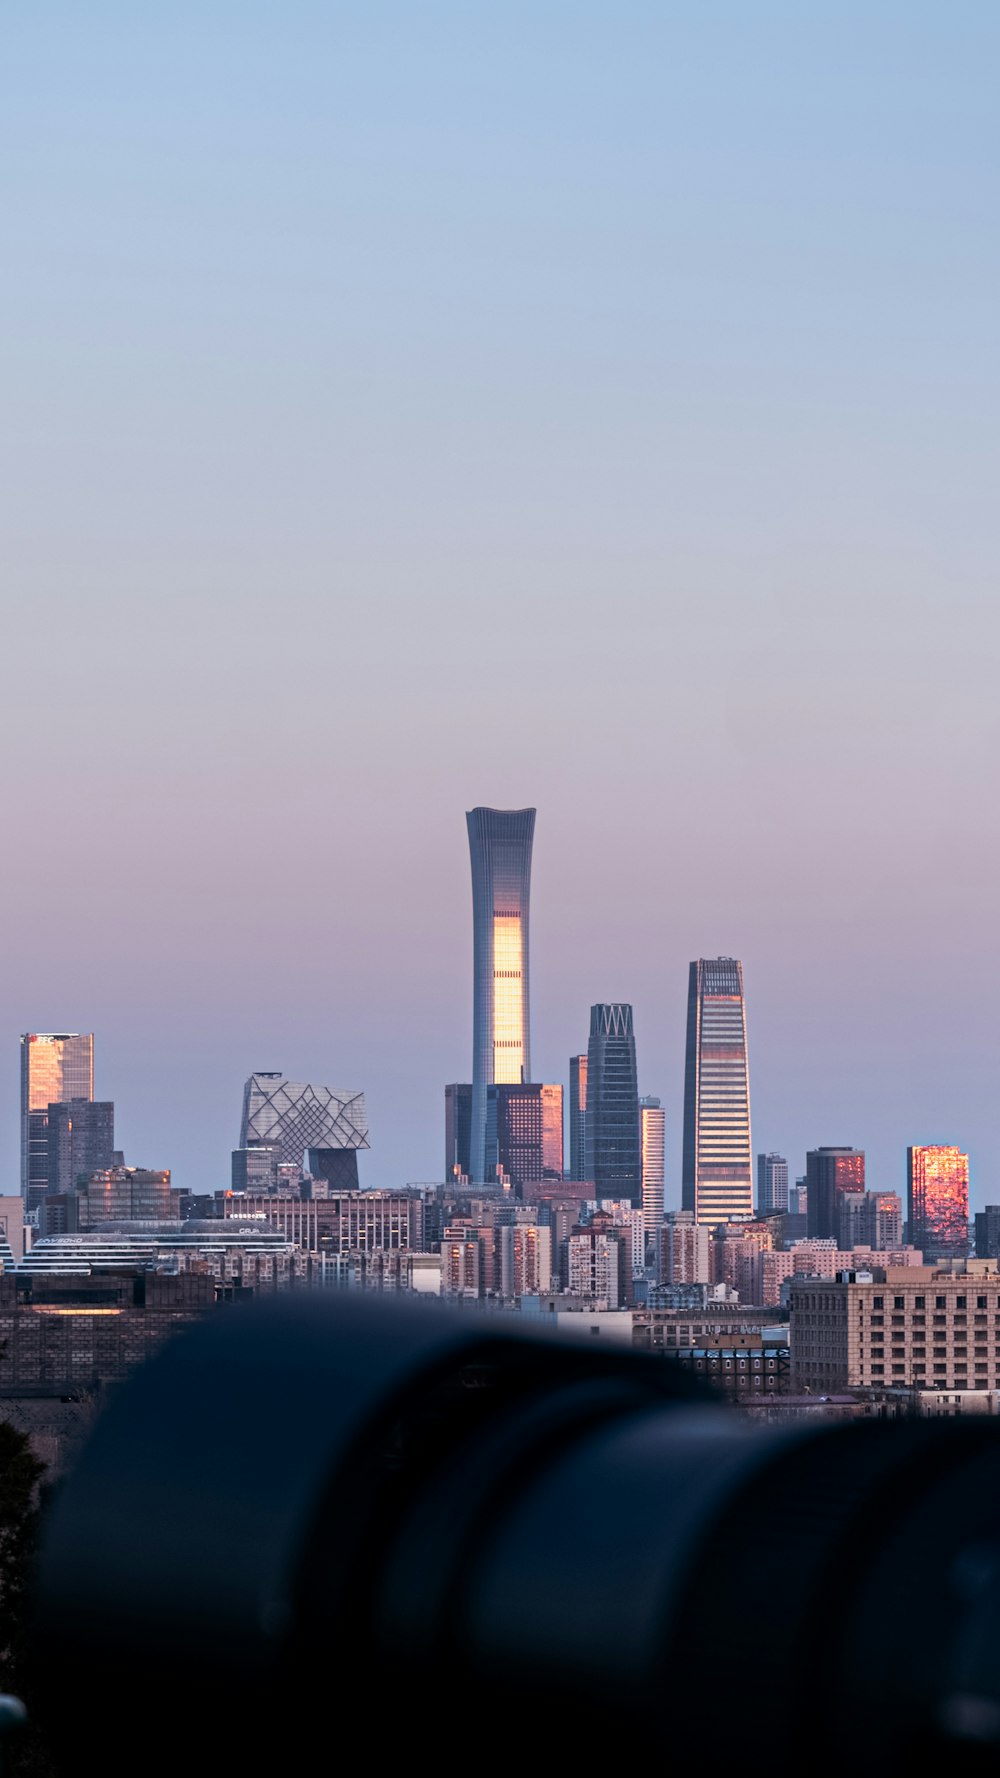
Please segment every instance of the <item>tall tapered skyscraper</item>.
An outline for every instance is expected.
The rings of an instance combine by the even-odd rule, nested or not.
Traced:
[[[753,1212],[753,1186],[748,1059],[742,965],[736,958],[720,957],[695,961],[690,964],[685,1075],[682,1186],[682,1207],[695,1213],[697,1223],[712,1225]]]
[[[470,1128],[470,1174],[474,1183],[486,1181],[487,1088],[491,1085],[530,1082],[529,988],[529,924],[530,874],[535,808],[507,811],[479,807],[467,813],[473,892],[473,1056]]]

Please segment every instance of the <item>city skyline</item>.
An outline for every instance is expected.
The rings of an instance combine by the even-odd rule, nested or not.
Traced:
[[[1000,984],[994,917],[1000,841],[992,811],[1000,624],[992,463],[997,276],[994,60],[1000,21],[986,10],[735,8],[584,10],[571,33],[551,7],[370,15],[289,5],[278,19],[252,9],[227,36],[180,6],[148,19],[112,3],[84,28],[70,7],[19,14],[8,61],[14,277],[1,293],[16,358],[8,385],[9,599],[0,796],[26,861],[0,884],[3,978],[13,1029],[99,1029],[99,1093],[117,1101],[124,1151],[206,1184],[234,1143],[227,1106],[249,1072],[279,1062],[294,1078],[364,1083],[376,1139],[366,1177],[440,1173],[440,1083],[468,1079],[472,988],[467,863],[457,810],[538,806],[532,889],[532,1073],[561,1083],[593,1002],[627,1000],[641,1032],[640,1085],[668,1107],[668,1192],[678,1182],[685,967],[693,956],[739,955],[752,985],[754,1143],[801,1164],[817,1143],[863,1147],[872,1184],[903,1191],[908,1145],[957,1142],[969,1155],[975,1201],[1000,1197],[1000,1047],[988,1013]],[[16,1168],[17,1090],[0,1073],[7,1176]],[[310,679],[313,662],[338,668],[335,701]]]
[[[665,1205],[667,1209],[680,1208],[683,1196],[682,1184],[683,1168],[679,1155],[674,1166],[668,1144],[665,1159]],[[572,1134],[571,1096],[573,1083],[573,1065],[579,1058],[570,1057],[565,1080],[560,1082],[565,1102],[564,1135],[566,1176],[571,1178],[570,1165]],[[970,1215],[1000,1194],[989,1182],[978,1183],[973,1168],[969,1182],[969,1201]],[[897,1191],[905,1198],[907,1182],[907,1161],[905,1155],[901,1178],[899,1177],[898,1156],[895,1156],[896,1172],[888,1178],[883,1170],[870,1188],[879,1191]],[[191,1181],[192,1190],[203,1186],[214,1186],[216,1181],[212,1160],[203,1156]],[[401,1183],[401,1176],[391,1180],[382,1169],[376,1157],[375,1166],[377,1170],[363,1176],[362,1183],[381,1187]],[[682,1142],[683,1118],[683,1097],[676,1106],[676,1116],[667,1119],[668,1127],[674,1126],[675,1148],[679,1148]],[[403,1171],[408,1178],[437,1178],[435,1168],[404,1167]],[[173,1125],[168,1139],[177,1138],[178,1145],[183,1147],[183,1126]],[[689,980],[686,1007],[689,1027],[691,1012],[691,972],[697,967],[692,964],[689,968]],[[351,1096],[361,1108],[362,1122],[364,1118],[365,1093],[361,1092]],[[90,1071],[91,1091],[93,1083],[93,1061],[92,1056],[93,1036],[91,1032],[84,1041],[90,1042]],[[263,1081],[285,1081],[286,1077],[279,1074],[258,1076]],[[913,1147],[934,1148],[941,1145],[932,1143],[917,1145],[906,1143],[906,1155]],[[512,812],[527,813],[532,816],[532,831],[535,810]],[[22,1061],[22,1096],[24,1089],[24,1065]],[[359,1146],[368,1147],[367,1141],[362,1140]],[[479,811],[486,813],[504,813],[501,811]],[[807,1150],[804,1159],[808,1160],[811,1150]],[[640,1069],[640,1084],[645,1078]],[[251,1083],[248,1079],[245,1091],[249,1090]],[[22,1038],[22,1054],[26,1039]],[[581,1057],[582,1061],[585,1069],[586,1057]],[[684,1052],[689,1053],[689,1041]],[[884,1156],[881,1164],[884,1170],[885,1162]],[[227,1177],[231,1168],[227,1166]],[[727,959],[717,959],[723,963]],[[753,1160],[752,1169],[757,1164]]]

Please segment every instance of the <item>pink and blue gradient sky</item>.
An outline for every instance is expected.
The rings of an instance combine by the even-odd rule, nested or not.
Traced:
[[[203,1190],[226,1183],[244,1076],[261,1067],[366,1089],[373,1131],[370,1184],[440,1176],[443,1082],[468,1077],[471,1015],[470,887],[463,811],[477,803],[538,807],[533,899],[534,1073],[561,1080],[598,998],[635,1003],[642,1086],[668,1108],[668,1202],[678,1201],[684,1000],[688,959],[725,950],[745,960],[755,1143],[802,1162],[817,1142],[864,1145],[872,1185],[901,1188],[907,1142],[958,1142],[972,1151],[975,1202],[1000,1200],[997,744],[998,12],[987,3],[656,4],[518,0],[498,10],[450,4],[179,3],[163,9],[18,1],[4,24],[6,406],[2,793],[8,857],[0,888],[7,1068],[0,1071],[0,1127],[8,1185],[16,1178],[18,1031],[95,1028],[99,1095],[115,1097],[126,1155]]]

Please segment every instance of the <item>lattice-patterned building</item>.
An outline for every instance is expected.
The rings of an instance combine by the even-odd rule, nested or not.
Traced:
[[[251,1076],[245,1085],[239,1148],[245,1150],[264,1145],[276,1151],[277,1163],[300,1165],[306,1153],[310,1173],[348,1191],[358,1186],[357,1151],[370,1147],[363,1092],[337,1089],[289,1080],[282,1073],[257,1073]]]

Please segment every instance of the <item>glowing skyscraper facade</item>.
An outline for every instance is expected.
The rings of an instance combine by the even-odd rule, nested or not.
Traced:
[[[507,811],[479,807],[467,813],[473,892],[473,1056],[469,1162],[471,1179],[478,1184],[486,1180],[487,1091],[490,1085],[530,1083],[529,982],[529,928],[530,874],[535,808]]]
[[[969,1156],[954,1146],[912,1146],[908,1150],[908,1218],[910,1243],[922,1250],[926,1262],[967,1257],[969,1250]]]
[[[685,1073],[682,1188],[682,1208],[693,1212],[698,1224],[715,1225],[736,1217],[753,1214],[753,1178],[747,1038],[742,963],[728,956],[694,961],[690,964]]]
[[[49,1184],[48,1108],[50,1104],[74,1100],[93,1101],[93,1067],[94,1043],[93,1033],[75,1034],[28,1033],[21,1036],[21,1193],[27,1209],[36,1209]]]

